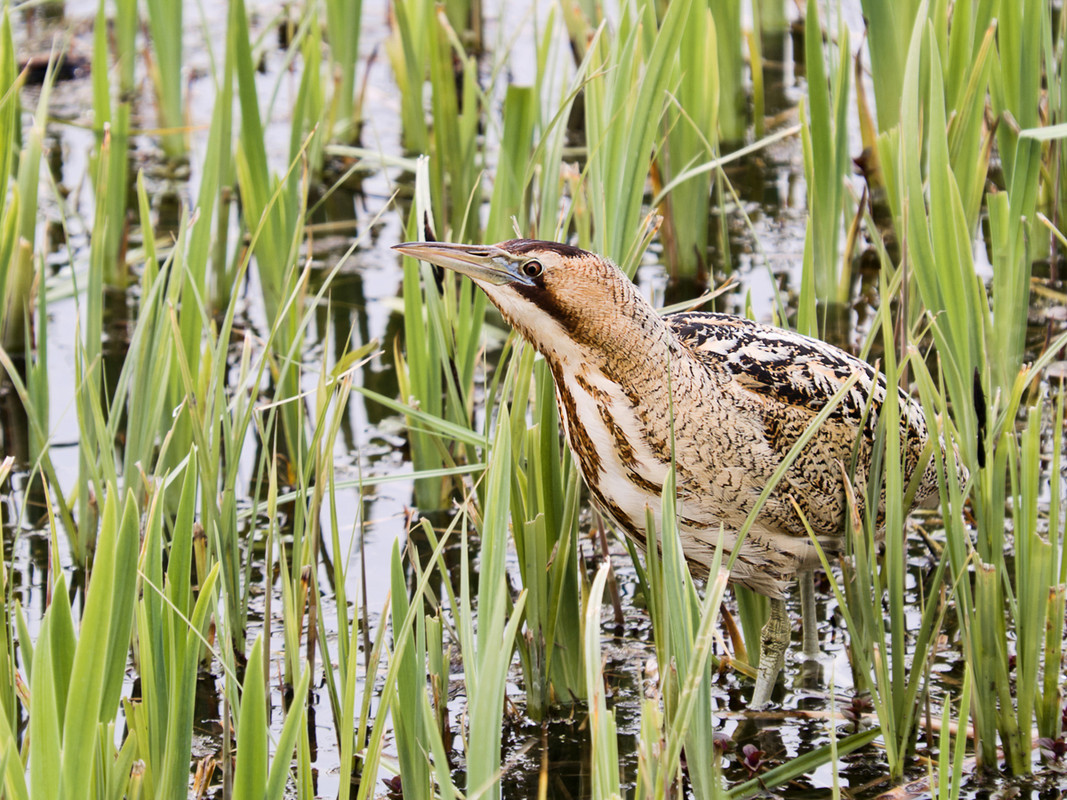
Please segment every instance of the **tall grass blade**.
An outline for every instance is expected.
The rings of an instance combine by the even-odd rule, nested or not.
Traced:
[[[469,280],[460,280],[450,273],[443,276],[440,287],[430,266],[405,256],[403,287],[406,358],[398,357],[398,381],[402,400],[442,423],[434,423],[435,430],[424,431],[422,426],[409,423],[413,461],[417,472],[429,472],[464,461],[466,437],[459,432],[471,430],[473,383],[482,340],[481,335],[487,299]],[[430,168],[426,159],[420,159],[416,168],[416,194],[409,234],[414,240],[433,230]],[[421,509],[443,508],[451,482],[423,479],[416,483],[416,499]],[[451,433],[445,431],[445,422],[452,429]]]
[[[407,791],[416,796],[430,796],[433,786],[430,765],[427,758],[429,747],[427,738],[430,727],[423,718],[424,708],[422,702],[411,699],[425,694],[427,681],[426,668],[426,640],[424,616],[421,612],[422,596],[415,593],[412,603],[408,600],[404,577],[399,543],[394,543],[391,565],[392,602],[391,606],[394,654],[398,667],[393,707],[393,722],[401,776]],[[404,624],[409,617],[412,623]]]
[[[870,53],[879,131],[886,131],[896,126],[901,120],[901,98],[909,85],[905,71],[905,64],[909,51],[908,44],[917,19],[925,18],[924,4],[919,0],[906,0],[902,2],[888,3],[877,0],[860,0],[869,35],[867,39]]]
[[[535,361],[534,348],[527,347],[511,360],[507,381],[512,387],[513,400],[509,412],[512,441],[525,444],[514,453],[511,499],[512,526],[522,583],[527,592],[524,638],[520,638],[520,654],[526,679],[527,712],[533,719],[541,719],[554,702],[564,703],[585,697],[587,666],[584,661],[580,626],[569,611],[580,606],[578,563],[580,480],[569,455],[562,449],[554,386],[547,364]],[[525,407],[532,396],[534,405],[528,412]]]
[[[624,8],[616,43],[602,30],[591,44],[590,78],[585,92],[586,138],[590,148],[585,183],[590,220],[577,220],[579,231],[592,227],[591,240],[581,242],[616,262],[628,275],[633,275],[647,239],[642,218],[641,205],[653,147],[656,142],[668,92],[674,90],[678,81],[673,66],[679,37],[690,18],[690,1],[671,2],[659,26],[650,2]]]
[[[668,183],[695,162],[711,160],[717,155],[720,94],[718,43],[719,37],[711,11],[702,4],[694,3],[678,44],[678,59],[676,68],[679,72],[677,96],[665,115],[667,131],[666,147],[657,161],[664,183]],[[707,257],[711,179],[711,173],[700,173],[673,188],[665,203],[667,223],[663,231],[668,263],[673,274],[707,273]]]
[[[5,260],[0,269],[2,296],[0,300],[0,344],[6,352],[21,353],[27,341],[26,321],[33,318],[32,288],[34,272],[33,263],[36,239],[38,196],[41,164],[50,99],[55,75],[55,53],[52,53],[42,86],[36,109],[25,136],[26,140],[17,157],[17,182],[11,201],[7,203],[3,228]],[[17,92],[21,82],[17,78],[5,88],[6,113],[11,114],[17,111]],[[10,130],[3,157],[9,166],[16,159],[15,146],[20,137]],[[0,190],[4,192],[6,202],[8,189],[5,184]],[[10,44],[10,28],[5,38]],[[18,126],[17,115],[12,125]]]
[[[264,131],[260,113],[247,17],[243,0],[234,0],[230,8],[229,37],[234,49],[238,94],[241,111],[241,131],[236,160],[238,181],[245,210],[245,220],[255,232],[253,244],[268,322],[276,334],[275,352],[279,358],[277,381],[282,397],[294,398],[300,394],[297,371],[288,358],[291,349],[299,350],[298,321],[302,311],[302,294],[297,294],[299,275],[296,265],[298,248],[302,238],[305,195],[299,181],[299,175],[291,170],[283,188],[279,180],[271,175],[266,155]],[[304,444],[302,406],[290,401],[282,406],[282,428],[286,454],[293,463],[301,463]]]
[[[743,34],[742,29],[743,10],[742,4],[728,0],[711,0],[707,5],[715,21],[716,51],[718,63],[717,73],[720,86],[720,100],[718,112],[719,134],[723,142],[734,143],[743,142],[747,126],[747,107],[748,101],[744,84],[744,61],[742,53]]]
[[[257,800],[266,796],[267,781],[268,739],[267,699],[263,678],[263,637],[258,637],[253,645],[247,664],[237,723],[237,746],[238,756],[234,774],[233,797],[237,800]]]
[[[100,735],[99,723],[114,719],[117,708],[117,691],[124,676],[134,595],[139,532],[135,508],[131,497],[120,522],[118,492],[114,485],[104,498],[99,541],[82,617],[82,623],[70,673],[78,678],[78,702],[68,702],[62,725],[62,764],[60,772],[60,786],[65,797],[90,797],[91,777]]]
[[[589,699],[589,723],[592,754],[591,758],[592,788],[593,796],[599,798],[621,798],[618,752],[617,731],[614,712],[607,709],[600,644],[601,610],[605,584],[610,572],[610,563],[604,562],[599,569],[590,589],[584,616],[584,640],[586,671],[586,694]]]
[[[356,90],[356,77],[362,22],[362,0],[326,0],[325,4],[331,71],[334,77],[334,85],[331,115],[334,121],[333,138],[346,142],[354,142],[358,136],[360,111]]]
[[[183,54],[183,3],[164,0],[145,0],[149,30],[156,57],[151,74],[157,97],[157,106],[160,124],[163,129],[161,138],[165,154],[171,159],[179,159],[185,155],[187,148],[183,102],[182,60]],[[136,4],[131,2],[128,9],[121,10],[116,16],[130,24],[135,24],[137,19]]]
[[[1041,0],[1025,0],[1021,2],[1002,1],[997,3],[997,58],[994,64],[990,92],[993,114],[1011,117],[997,127],[997,141],[1006,180],[1009,184],[1015,181],[1015,155],[1021,130],[1039,126],[1043,43],[1043,26],[1051,23],[1050,10]]]
[[[1062,664],[1064,643],[1059,624],[1067,612],[1067,543],[1063,533],[1067,526],[1067,516],[1062,492],[1052,488],[1050,499],[1048,541],[1052,549],[1052,567],[1051,584],[1046,605],[1046,637],[1044,647],[1044,666],[1042,688],[1036,711],[1038,730],[1041,736],[1055,739],[1063,733],[1061,707],[1063,698],[1059,684],[1060,671],[1057,667]],[[1064,388],[1062,380],[1057,390],[1053,430],[1064,430]],[[1049,476],[1062,475],[1064,453],[1062,448],[1054,448]]]
[[[814,273],[814,298],[823,306],[847,302],[850,290],[850,271],[848,263],[842,261],[839,243],[846,210],[846,176],[850,167],[848,123],[847,115],[851,74],[848,29],[841,22],[837,36],[838,58],[830,61],[830,71],[826,66],[817,3],[809,0],[805,19],[805,59],[809,90],[801,109],[807,110],[808,124],[802,127],[802,136],[812,243],[809,262],[806,249],[805,267],[810,263]],[[814,336],[817,329],[811,328],[800,332]],[[810,299],[806,304],[802,298],[801,308],[810,308]]]
[[[509,615],[506,570],[507,541],[510,504],[512,449],[510,423],[506,409],[501,408],[489,464],[481,530],[481,547],[477,597],[477,632],[472,631],[473,616],[470,592],[469,558],[464,559],[461,569],[461,594],[457,617],[463,660],[469,719],[466,797],[500,798],[501,794],[500,780],[502,731],[500,721],[508,670],[513,654],[515,636],[524,611],[526,592],[519,594]]]

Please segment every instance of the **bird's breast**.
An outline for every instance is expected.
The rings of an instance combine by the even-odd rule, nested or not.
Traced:
[[[631,393],[618,383],[592,369],[563,371],[556,369],[554,374],[561,419],[568,442],[588,486],[601,507],[630,532],[644,533],[646,505],[658,513],[659,498],[670,460],[669,438],[657,434],[655,420],[646,406],[635,403]]]
[[[776,465],[753,411],[736,396],[739,387],[705,376],[691,376],[676,362],[674,371],[634,381],[608,374],[589,363],[572,365],[551,361],[563,430],[595,503],[641,547],[647,546],[649,510],[658,530],[661,523],[661,490],[673,459],[678,487],[677,517],[689,566],[700,576],[711,564],[721,537],[727,556],[737,546],[737,533]],[[748,536],[733,578],[774,597],[797,567],[816,559],[806,536],[776,535],[782,528],[777,517],[794,514],[787,501],[776,498],[766,506],[759,525]],[[765,565],[763,571],[748,568],[749,554]]]

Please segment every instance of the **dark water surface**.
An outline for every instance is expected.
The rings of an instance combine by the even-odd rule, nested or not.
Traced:
[[[87,66],[95,2],[68,2],[65,21],[28,25],[15,13],[19,50],[47,52],[53,35],[72,29],[71,53],[87,64],[54,89],[47,158],[67,200],[69,239],[61,237],[62,212],[49,191],[42,191],[38,241],[48,241],[52,453],[64,491],[70,493],[78,474],[78,428],[68,375],[73,375],[76,308],[72,279],[84,284],[93,201],[87,170],[92,145],[90,76]],[[403,240],[402,215],[391,209],[377,218],[396,188],[412,178],[398,167],[360,173],[358,182],[334,190],[312,215],[314,290],[348,249],[354,232],[371,228],[368,244],[349,257],[329,289],[330,309],[320,308],[306,338],[305,364],[334,363],[341,353],[377,339],[383,353],[355,372],[355,383],[391,397],[398,393],[391,357],[394,339],[401,334],[399,261],[388,246]],[[717,310],[742,312],[748,301],[760,319],[770,321],[778,303],[789,309],[798,290],[805,231],[805,190],[799,140],[793,136],[728,168],[742,206],[728,205],[729,255],[716,250],[716,269],[732,263],[737,286],[717,301]],[[399,479],[363,491],[338,490],[342,550],[327,557],[348,564],[348,597],[362,597],[375,622],[388,593],[388,564],[394,540],[405,537],[413,501],[410,463],[401,419],[352,393],[335,451],[339,482],[370,476],[395,476]],[[740,746],[755,743],[770,763],[779,763],[854,731],[854,723],[828,720],[826,713],[853,700],[844,624],[829,594],[820,591],[818,606],[823,657],[803,664],[797,632],[775,700],[783,704],[780,716],[746,717],[741,681],[729,671],[719,676],[714,690],[721,730]],[[543,727],[522,716],[523,694],[516,674],[508,693],[514,707],[505,724],[505,797],[534,797],[546,761],[549,798],[589,797],[588,738],[582,708]],[[0,427],[5,451],[22,459],[3,502],[4,552],[13,592],[34,627],[44,612],[49,542],[39,499],[26,491],[26,418],[11,392],[0,395]],[[624,596],[625,622],[619,630],[605,623],[606,681],[620,730],[619,757],[630,781],[635,777],[641,700],[647,686],[645,671],[653,652],[647,615],[632,602],[636,584],[624,549],[615,547],[614,560]],[[203,23],[194,5],[187,8],[185,40],[193,167],[201,162],[214,97],[202,32],[208,30],[217,54],[222,52],[227,4],[206,3]],[[177,226],[178,209],[196,197],[199,174],[165,167],[157,142],[144,135],[133,143],[133,159],[146,174],[161,240]],[[371,150],[401,156],[398,95],[385,58],[379,55],[369,72],[362,144]],[[286,169],[292,102],[299,76],[283,74],[285,51],[268,34],[259,78],[264,105],[278,82],[280,91],[267,124],[268,151],[276,172]],[[767,115],[781,128],[794,123],[803,80],[791,34],[763,45],[770,67]],[[324,689],[312,699],[318,796],[335,797],[340,776],[338,747]],[[221,681],[205,675],[198,698],[194,757],[221,750]],[[887,789],[885,767],[876,748],[867,748],[841,764],[842,788],[851,796],[872,797]],[[876,300],[875,273],[854,272],[852,305],[840,311],[842,346],[857,346]],[[126,350],[136,299],[136,288],[108,299],[104,350],[116,373]],[[670,284],[653,248],[637,278],[641,286],[670,302],[698,295],[705,287],[694,283]],[[1027,784],[992,786],[976,779],[967,788],[971,797],[1062,797],[1063,786],[1052,776]],[[917,616],[923,581],[932,575],[936,562],[917,538],[910,553],[908,605]],[[362,49],[367,56],[388,36],[385,1],[364,0]],[[957,693],[961,668],[956,645],[941,649],[932,666],[935,691]],[[238,324],[263,334],[266,326],[254,271],[239,291],[246,298]],[[792,798],[828,797],[833,775],[829,766],[774,794]],[[267,0],[251,3],[253,36],[263,31],[284,6]],[[249,446],[242,457],[243,508],[251,508],[257,447]],[[508,12],[508,22],[495,15],[488,20],[489,42],[524,15]],[[742,782],[750,776],[734,755],[725,762],[728,783]],[[265,606],[260,595],[249,615],[251,637],[261,628]],[[153,109],[147,86],[137,126],[151,129]],[[280,664],[284,644],[278,616],[270,657]],[[322,569],[323,610],[331,613],[330,576]],[[465,700],[457,694],[450,705],[457,728]],[[250,552],[254,579],[264,570],[261,553]],[[28,110],[36,104],[35,88],[27,88],[22,102]],[[61,566],[71,574],[70,554],[60,541]],[[366,566],[367,593],[364,599],[359,560]],[[336,619],[324,620],[329,636],[336,637]],[[308,370],[305,388],[314,389],[316,376]],[[275,681],[274,709],[283,703]],[[1045,334],[1040,317],[1034,337]],[[978,262],[989,270],[980,246]]]

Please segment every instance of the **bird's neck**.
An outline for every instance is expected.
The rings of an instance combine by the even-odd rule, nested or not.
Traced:
[[[674,403],[686,390],[680,378],[691,365],[683,353],[684,349],[655,310],[633,289],[631,297],[623,297],[621,302],[601,305],[591,312],[598,317],[594,336],[566,336],[562,348],[541,347],[553,373],[562,425],[573,455],[599,507],[639,541],[643,535],[646,504],[657,499],[672,457]]]
[[[608,339],[601,342],[602,370],[619,382],[626,382],[628,378],[640,376],[642,380],[651,373],[663,372],[664,367],[676,359],[675,342],[662,318],[649,304],[643,303],[642,313],[620,319]]]
[[[619,290],[615,303],[590,310],[580,321],[579,326],[571,329],[566,337],[553,337],[540,348],[555,370],[573,374],[594,369],[618,384],[645,383],[651,374],[663,374],[664,366],[681,356],[680,346],[659,314],[640,294],[635,287],[628,283]]]

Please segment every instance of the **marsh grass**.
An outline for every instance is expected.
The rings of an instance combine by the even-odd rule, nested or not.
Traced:
[[[930,580],[931,592],[922,598],[922,611],[917,627],[910,625],[905,605],[907,523],[903,511],[910,507],[915,488],[904,483],[906,440],[901,438],[903,410],[892,387],[897,386],[911,358],[898,363],[892,338],[897,327],[889,320],[890,306],[887,302],[878,312],[882,317],[879,327],[886,341],[882,371],[890,388],[874,422],[876,427],[865,497],[857,498],[853,484],[855,464],[840,466],[850,481],[846,484],[848,548],[851,559],[842,567],[842,583],[832,580],[833,591],[849,632],[849,650],[857,693],[869,692],[876,712],[891,776],[900,778],[915,747],[919,711],[928,688],[926,672],[907,665],[925,664],[943,623],[945,608],[940,598],[948,560],[943,552]],[[939,446],[929,446],[920,458],[917,474],[924,468],[922,458],[935,458],[941,474],[955,475],[955,460],[943,465]],[[950,495],[956,506],[943,497],[943,507],[947,514],[959,513],[959,486]],[[941,431],[935,426],[930,433],[932,443],[942,436],[951,445],[953,438],[949,430]],[[828,560],[809,528],[827,575],[835,575]],[[881,297],[892,297],[883,272]],[[928,414],[928,420],[945,419],[942,415]],[[921,371],[926,367],[919,361],[914,367]],[[880,544],[884,542],[884,559],[880,557]],[[865,409],[865,419],[876,411]]]
[[[162,146],[168,158],[174,160],[184,157],[188,147],[183,102],[182,68],[183,62],[183,43],[182,39],[184,3],[175,3],[164,0],[146,0],[146,15],[155,57],[150,63],[150,73],[157,100]],[[118,39],[132,46],[138,16],[135,4],[128,2],[116,10],[115,19],[124,30]],[[122,47],[120,61],[123,74],[119,89],[128,104],[132,99],[134,59],[133,50]],[[98,35],[107,30],[107,25],[98,25]],[[102,1],[100,21],[104,21],[104,5]]]
[[[744,76],[746,65],[742,46],[745,40],[742,22],[743,12],[741,4],[727,0],[715,0],[707,5],[718,29],[716,52],[718,64],[719,88],[719,128],[722,141],[732,143],[743,142],[748,126],[748,100],[744,83]]]
[[[610,32],[602,25],[589,47],[591,55],[588,83],[585,88],[585,131],[588,153],[583,184],[584,204],[574,215],[580,243],[614,260],[629,276],[634,274],[640,257],[654,232],[641,208],[653,148],[662,140],[660,121],[666,109],[666,93],[676,91],[678,76],[673,68],[676,45],[690,16],[691,2],[671,3],[659,24],[651,2],[625,7],[617,32]]]
[[[414,465],[419,473],[474,460],[466,457],[471,443],[483,444],[486,436],[472,431],[472,396],[487,302],[483,293],[451,273],[441,274],[440,281],[429,266],[410,258],[404,258],[405,341],[414,342],[405,355],[396,351],[401,399],[406,404],[416,407],[431,419],[448,422],[451,427],[445,432],[438,426],[412,425],[411,445]],[[431,194],[431,176],[428,163],[424,157],[416,165],[415,198],[408,230],[410,239],[416,240],[435,230]],[[437,509],[445,507],[452,484],[449,480],[421,479],[415,487],[420,508]]]
[[[610,576],[611,566],[605,561],[598,570],[589,590],[588,602],[584,610],[584,642],[586,670],[586,695],[589,699],[589,721],[591,745],[593,754],[591,766],[593,796],[606,798],[621,797],[621,782],[618,758],[617,728],[615,714],[607,705],[601,654],[601,616],[605,586]],[[654,712],[659,709],[653,706]]]
[[[329,0],[325,4],[329,48],[330,70],[333,84],[331,118],[335,138],[343,142],[354,142],[358,136],[362,102],[356,81],[359,59],[360,35],[362,24],[362,0],[347,3],[342,0]],[[305,70],[305,74],[317,74],[317,71]]]
[[[34,269],[39,170],[43,146],[44,129],[51,87],[54,80],[55,54],[50,55],[49,64],[32,125],[24,132],[21,127],[19,91],[23,79],[16,74],[15,51],[9,14],[5,6],[0,45],[0,66],[6,79],[3,83],[3,135],[4,164],[0,173],[5,179],[3,224],[2,229],[4,258],[0,270],[4,300],[0,308],[0,342],[8,352],[25,352],[28,334],[26,323],[32,316],[32,288]],[[14,171],[17,183],[9,189],[9,180]]]
[[[530,719],[587,711],[595,796],[747,796],[821,769],[880,737],[893,776],[914,767],[921,700],[941,707],[937,797],[958,797],[969,719],[985,766],[1002,747],[1011,772],[1030,772],[1032,736],[1061,737],[1064,592],[1063,388],[1044,379],[1065,338],[1034,354],[1026,341],[1035,258],[1062,241],[1064,152],[1062,58],[1065,31],[1039,2],[969,4],[949,3],[863,4],[878,127],[856,82],[864,144],[876,150],[868,188],[884,197],[901,258],[895,262],[866,210],[854,214],[849,189],[850,36],[843,26],[827,38],[811,2],[804,21],[807,77],[802,150],[809,202],[798,329],[817,332],[819,303],[850,301],[852,247],[866,234],[877,254],[880,301],[862,351],[878,351],[890,385],[913,383],[946,454],[930,448],[940,479],[942,529],[916,627],[906,606],[908,506],[895,394],[883,409],[867,500],[851,527],[852,557],[841,567],[825,562],[848,631],[856,687],[870,690],[879,723],[726,788],[715,743],[714,631],[724,599],[728,561],[700,590],[681,555],[672,484],[649,522],[663,543],[634,564],[653,628],[657,681],[642,703],[635,786],[621,783],[619,741],[602,651],[601,601],[613,578],[603,565],[590,582],[578,547],[587,524],[581,481],[562,444],[551,375],[534,350],[507,333],[472,282],[403,261],[403,339],[382,345],[396,354],[399,399],[359,385],[359,369],[379,352],[377,343],[312,357],[308,332],[317,314],[334,325],[331,285],[345,258],[313,285],[308,198],[327,155],[354,156],[377,169],[414,168],[414,202],[401,221],[409,239],[498,240],[518,234],[576,241],[613,258],[632,275],[653,242],[684,272],[715,247],[708,217],[714,179],[725,233],[729,188],[718,143],[745,135],[742,34],[748,35],[754,93],[760,95],[761,56],[731,4],[627,2],[607,23],[590,3],[562,5],[537,38],[534,85],[504,87],[508,52],[482,54],[481,4],[396,0],[389,49],[408,158],[329,144],[354,141],[362,115],[359,50],[365,31],[361,3],[298,4],[285,67],[299,74],[281,171],[268,150],[278,88],[262,103],[255,38],[241,0],[229,4],[223,58],[211,58],[215,103],[201,156],[183,122],[181,9],[150,1],[145,20],[124,0],[110,36],[102,2],[92,45],[94,126],[88,253],[75,253],[78,314],[72,382],[79,437],[76,485],[55,468],[51,394],[60,365],[49,365],[50,276],[39,232],[45,191],[54,195],[70,240],[77,215],[42,169],[54,69],[48,71],[34,113],[23,122],[10,13],[0,22],[0,277],[3,368],[30,427],[29,465],[0,462],[0,481],[25,468],[47,497],[47,608],[35,618],[16,601],[9,566],[2,567],[6,625],[0,626],[0,775],[11,798],[172,796],[188,789],[198,671],[208,666],[223,687],[222,738],[222,790],[237,798],[314,794],[308,707],[318,686],[339,747],[340,797],[373,797],[382,770],[400,769],[406,795],[503,797],[510,764],[501,746],[506,685],[520,686]],[[346,556],[338,491],[368,489],[397,475],[338,480],[337,445],[352,390],[405,419],[417,510],[458,509],[442,531],[421,518],[391,551],[388,600],[376,609],[353,586],[351,571],[378,567]],[[147,21],[162,132],[154,132],[171,160],[193,152],[199,190],[170,239],[153,232],[152,175],[128,171],[139,25]],[[121,366],[104,358],[104,287],[138,282]],[[928,680],[936,642],[950,610],[962,621],[947,645],[963,653],[964,683],[951,699]],[[764,612],[755,596],[738,601],[751,655]],[[241,287],[251,278],[262,290],[263,326],[247,324]],[[974,238],[985,236],[993,274],[988,287],[976,276]],[[756,24],[782,29],[782,3],[759,3]],[[286,709],[271,703],[277,675],[294,691]],[[885,556],[879,558],[877,504],[885,492]],[[567,139],[574,109],[584,112],[583,141]],[[958,457],[972,473],[964,488],[951,479]],[[458,586],[445,562],[446,546],[458,554]],[[264,593],[263,623],[250,615]]]
[[[825,319],[817,317],[817,306],[825,309],[832,304],[841,305],[847,302],[851,286],[850,252],[842,254],[840,244],[842,227],[848,212],[846,178],[850,167],[848,121],[850,90],[849,39],[847,27],[839,21],[836,39],[837,59],[830,55],[828,71],[817,4],[809,0],[805,21],[805,62],[809,91],[799,107],[806,124],[801,127],[805,176],[808,187],[809,229],[805,241],[802,294],[798,311],[797,331],[809,335],[826,334]]]
[[[1023,230],[1032,216],[1037,180],[1035,150],[1026,135],[1012,138],[1014,168],[1009,189],[988,199],[994,254],[993,311],[973,269],[967,213],[956,172],[967,168],[951,162],[939,50],[933,26],[920,18],[915,25],[906,66],[902,131],[896,155],[884,148],[881,160],[902,166],[895,204],[907,218],[908,257],[933,336],[964,462],[971,468],[977,523],[976,550],[970,551],[970,538],[953,513],[946,516],[953,591],[958,609],[972,623],[962,627],[964,652],[978,684],[996,688],[975,698],[974,710],[979,759],[990,763],[999,740],[1013,772],[1030,772],[1029,743],[1037,669],[1032,643],[1044,635],[1046,611],[1018,606],[1005,564],[1005,486],[1020,467],[1015,419],[1031,369],[1023,369],[1023,338],[1016,321],[1028,308],[1029,261],[1022,251]],[[1019,657],[1028,672],[1011,677],[1005,643],[1009,629],[1015,630]],[[1027,532],[1016,515],[1015,556],[1028,556]],[[942,505],[951,508],[961,507],[950,480],[942,492]],[[972,131],[959,134],[973,141],[980,136],[981,119],[971,116]],[[922,163],[928,163],[929,207],[924,205]],[[942,394],[941,382],[926,381],[930,398]],[[972,559],[975,571],[973,595],[970,582],[960,579],[968,570]],[[1037,463],[1023,459],[1023,475]],[[1048,568],[1034,563],[1038,575],[1048,575]],[[1038,580],[1042,601],[1050,598]],[[1025,595],[1035,607],[1037,601],[1026,588]],[[987,412],[983,395],[992,402]],[[918,79],[924,69],[927,81]]]
[[[97,200],[93,229],[90,282],[121,289],[127,281],[125,252],[128,170],[132,107],[134,99],[137,16],[135,1],[123,0],[115,8],[114,53],[109,46],[107,3],[100,1],[94,27],[93,68],[93,105],[96,142],[95,169],[91,167]],[[90,309],[86,341],[90,349],[99,337],[95,322],[96,314]],[[180,67],[174,71],[176,86],[180,88]],[[114,86],[110,79],[113,72],[118,76]],[[177,6],[180,21],[180,3],[168,5]]]
[[[718,798],[722,788],[715,752],[715,723],[712,710],[712,630],[718,621],[719,610],[728,582],[728,569],[723,567],[723,547],[716,547],[702,601],[699,596],[684,556],[678,523],[678,504],[673,467],[668,472],[663,488],[659,521],[650,508],[647,513],[647,530],[659,533],[662,555],[657,547],[650,547],[646,554],[645,587],[656,643],[657,660],[661,670],[659,686],[663,704],[663,715],[646,706],[644,711],[664,726],[659,734],[664,744],[658,758],[647,759],[639,770],[637,785],[648,797],[670,797],[672,784],[682,785],[681,757],[684,746],[686,754],[686,773],[694,796],[700,798]],[[703,754],[697,761],[692,759],[691,753]]]
[[[712,10],[701,4],[692,4],[678,46],[676,94],[665,112],[666,141],[657,164],[663,183],[668,183],[695,163],[711,161],[717,155],[720,99],[720,84],[718,42],[728,37],[718,35]],[[669,267],[674,274],[706,274],[709,231],[708,219],[711,197],[711,173],[702,173],[674,187],[664,202],[666,225],[663,231]]]

